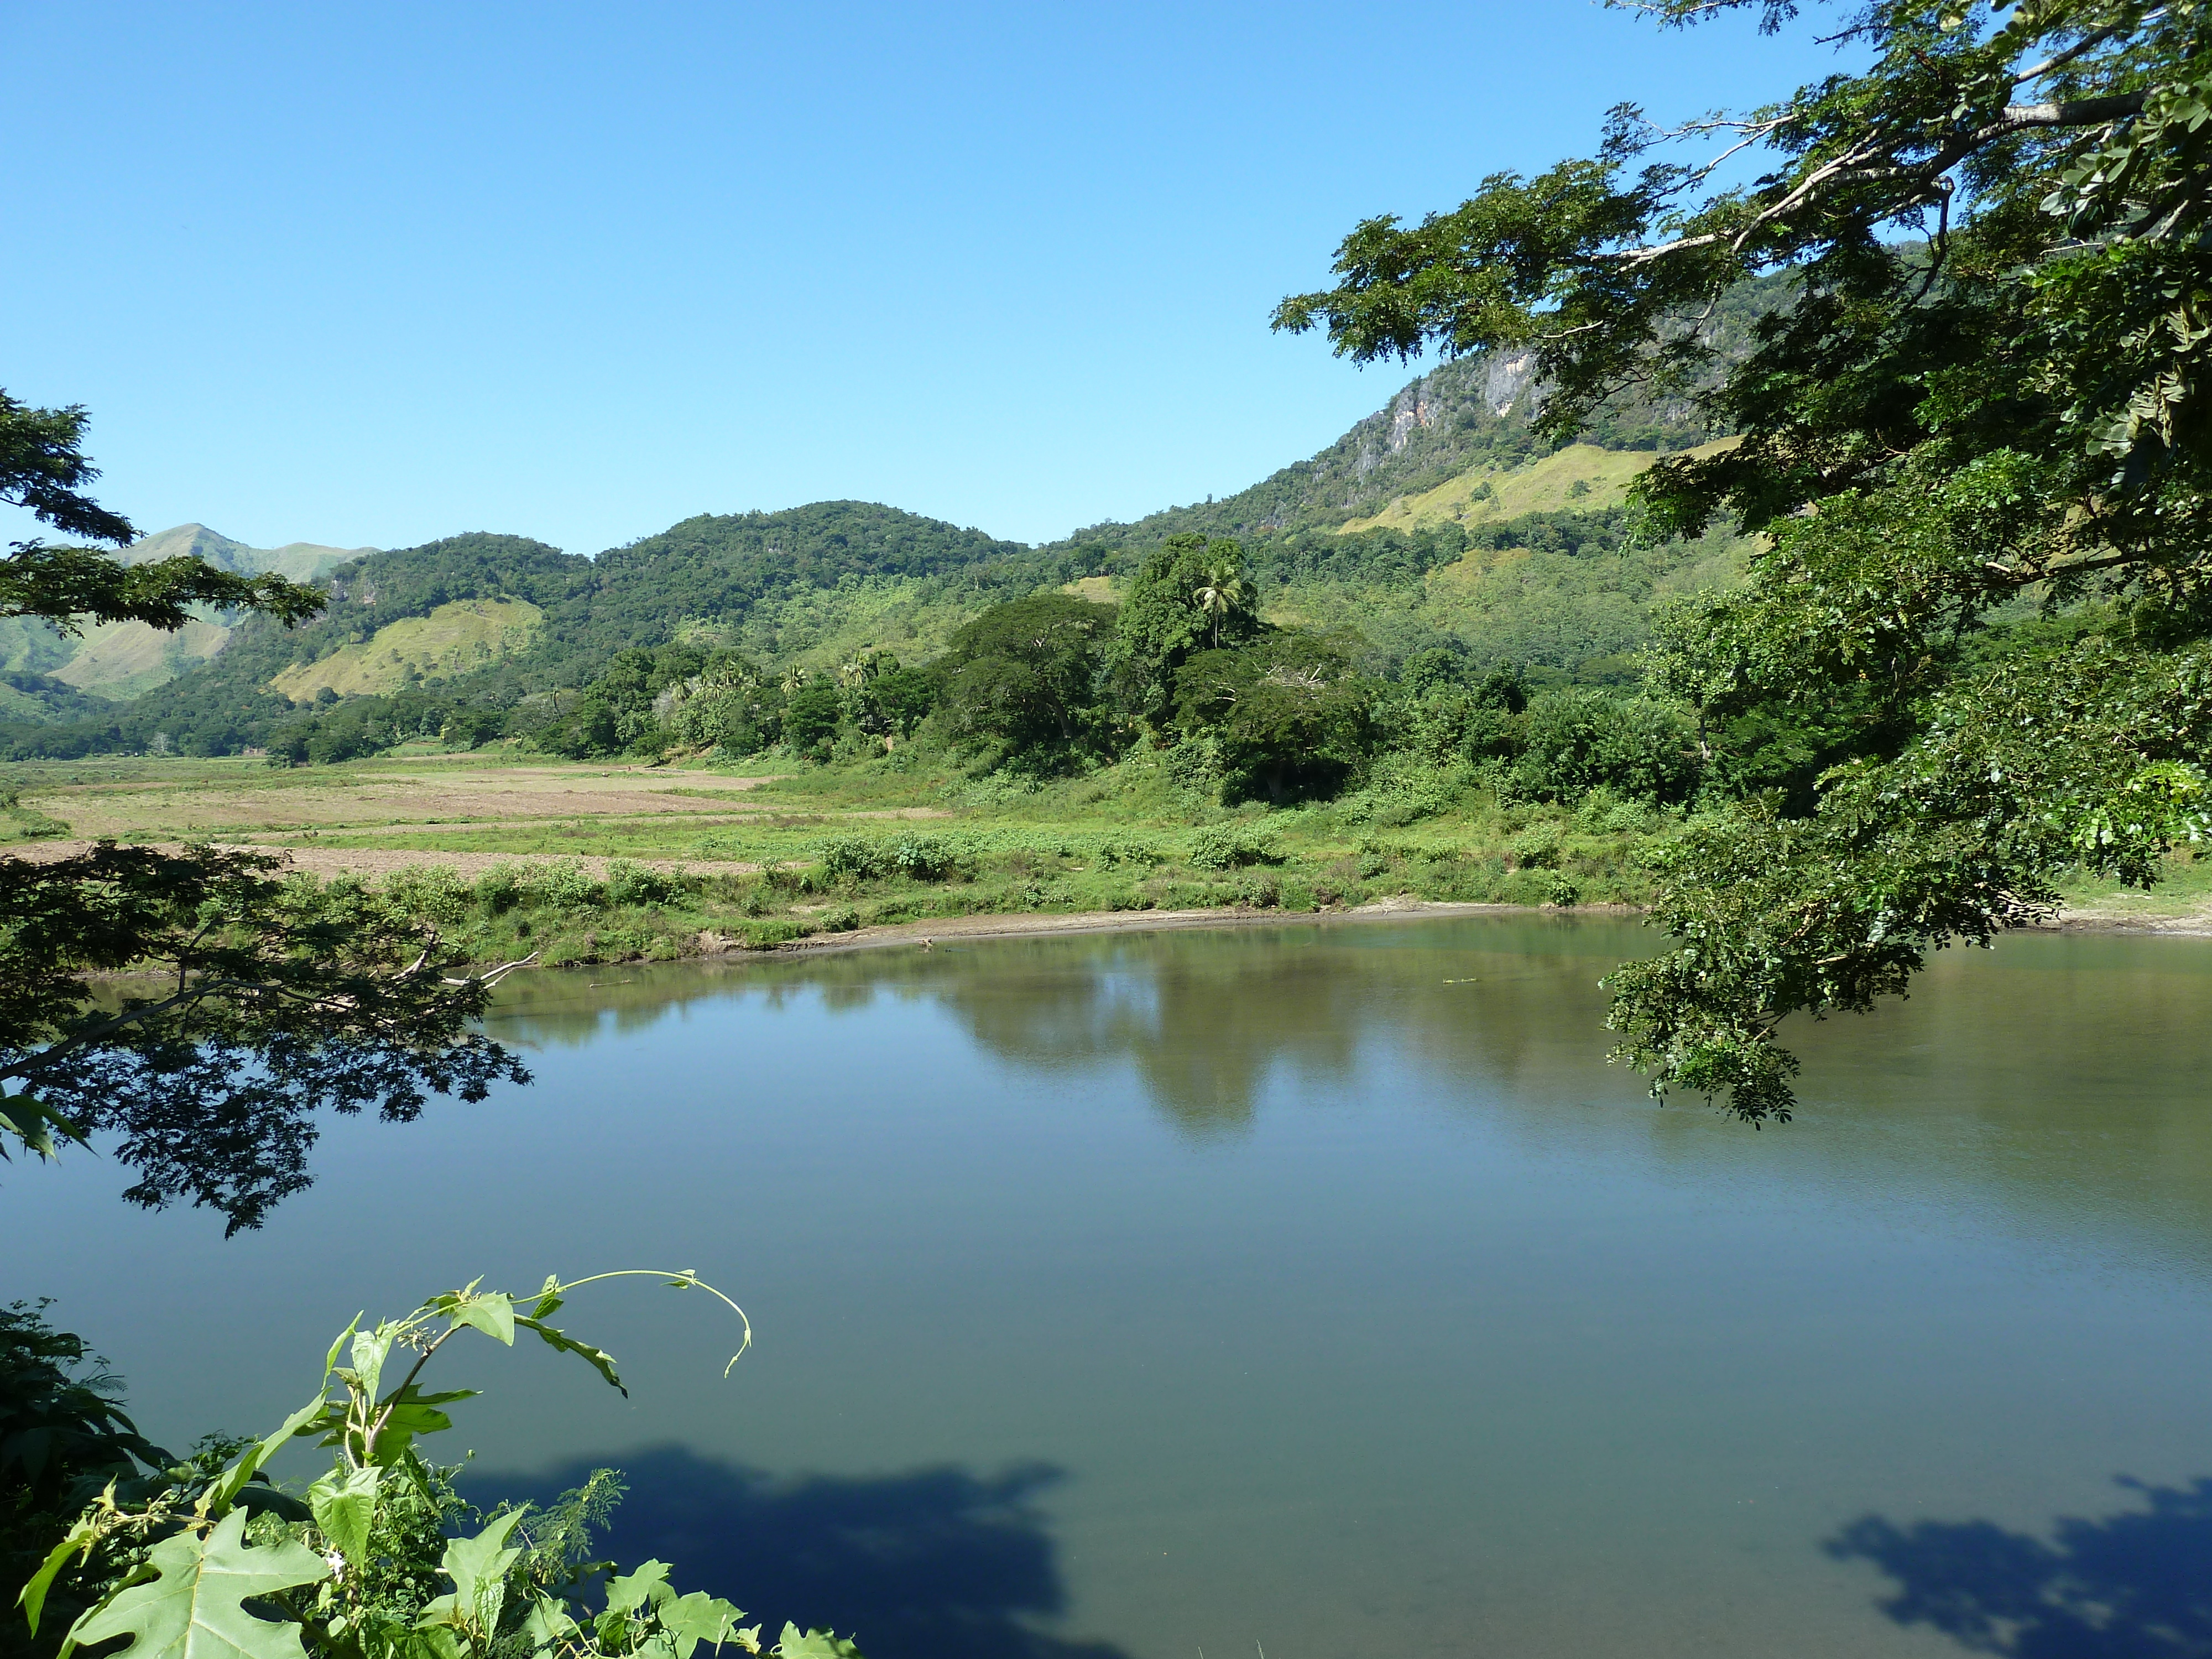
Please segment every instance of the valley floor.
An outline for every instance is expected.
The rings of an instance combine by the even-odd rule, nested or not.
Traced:
[[[270,852],[310,878],[357,880],[392,894],[483,961],[536,953],[547,964],[670,958],[742,949],[895,943],[985,933],[1176,925],[1292,914],[1341,915],[1429,906],[1636,906],[1649,892],[1644,856],[1678,829],[1680,817],[1597,794],[1573,807],[1503,804],[1472,774],[1399,770],[1334,803],[1284,809],[1218,807],[1176,787],[1157,757],[1140,751],[1106,772],[1032,788],[969,778],[939,757],[915,752],[836,766],[567,763],[496,751],[443,753],[427,748],[336,767],[273,768],[258,760],[131,758],[0,765],[0,845],[21,856],[57,857],[101,838],[155,845],[200,841]],[[2182,855],[2152,895],[2087,887],[2068,893],[2068,925],[2212,933],[2212,865]]]

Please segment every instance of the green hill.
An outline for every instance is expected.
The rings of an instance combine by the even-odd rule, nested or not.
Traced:
[[[97,623],[74,639],[36,621],[0,618],[0,672],[9,675],[13,697],[0,697],[0,719],[79,719],[100,700],[129,700],[176,677],[218,654],[229,641],[229,619],[207,611],[175,635],[165,635],[139,623]],[[180,526],[137,541],[114,556],[124,564],[137,565],[178,556],[195,556],[225,570],[242,574],[275,573],[303,582],[319,582],[337,567],[375,550],[343,550],[302,542],[273,549],[254,549],[196,523]],[[46,676],[57,685],[17,684]]]
[[[1237,538],[1266,617],[1337,633],[1366,668],[1383,673],[1423,647],[1455,641],[1478,660],[1598,684],[1626,679],[1655,599],[1734,578],[1747,545],[1726,534],[1655,548],[1633,544],[1622,501],[1629,481],[1657,455],[1713,441],[1686,408],[1616,399],[1575,445],[1554,452],[1529,429],[1542,396],[1522,359],[1480,356],[1446,363],[1416,379],[1324,451],[1223,501],[1175,508],[1033,549],[874,503],[830,501],[781,512],[700,516],[590,559],[520,538],[474,532],[406,550],[350,555],[307,545],[252,550],[198,526],[182,526],[130,550],[133,560],[190,550],[234,570],[281,568],[328,586],[329,611],[293,631],[251,617],[231,628],[213,618],[175,637],[94,635],[64,655],[67,641],[0,639],[0,667],[18,671],[0,710],[0,744],[22,753],[172,745],[202,753],[250,747],[317,696],[403,698],[434,727],[436,707],[507,708],[586,684],[618,650],[674,642],[735,648],[767,668],[828,668],[866,650],[888,649],[911,665],[938,656],[957,629],[994,602],[1054,586],[1109,599],[1150,548],[1174,533]],[[1717,341],[1739,339],[1772,295],[1759,290],[1713,321]],[[106,706],[82,698],[100,692],[136,701]]]

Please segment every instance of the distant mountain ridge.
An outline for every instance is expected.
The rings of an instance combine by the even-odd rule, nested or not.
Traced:
[[[74,637],[22,617],[0,619],[0,672],[10,689],[0,701],[0,716],[19,720],[77,720],[104,701],[128,701],[213,657],[226,647],[231,630],[228,620],[207,611],[175,634],[162,634],[141,623],[96,623]],[[340,565],[376,551],[295,542],[274,550],[250,547],[198,523],[186,523],[143,538],[114,555],[122,564],[139,565],[178,556],[193,556],[239,575],[276,574],[299,582],[319,583]]]
[[[131,566],[176,556],[194,556],[235,574],[275,574],[301,582],[319,582],[337,567],[381,550],[369,546],[348,550],[300,541],[273,549],[254,548],[226,537],[200,523],[188,523],[149,536],[119,551],[118,561]]]

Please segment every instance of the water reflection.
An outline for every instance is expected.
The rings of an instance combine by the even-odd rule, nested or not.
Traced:
[[[1066,1600],[1054,1545],[1036,1506],[1036,1498],[1061,1478],[1053,1467],[1031,1463],[987,1476],[950,1467],[879,1477],[813,1476],[787,1480],[671,1446],[573,1464],[537,1479],[477,1478],[471,1493],[547,1501],[603,1463],[622,1468],[629,1487],[604,1548],[627,1566],[653,1558],[671,1563],[678,1589],[710,1589],[735,1599],[772,1634],[787,1620],[857,1635],[864,1652],[903,1659],[1124,1659],[1111,1644],[1061,1640],[1030,1626],[1063,1612]]]
[[[773,1007],[809,991],[830,1012],[860,1012],[880,996],[927,1000],[958,1018],[973,1040],[1005,1061],[1049,1070],[1130,1063],[1152,1100],[1180,1128],[1206,1136],[1247,1126],[1269,1077],[1287,1070],[1314,1084],[1348,1080],[1364,1044],[1381,1035],[1411,1034],[1431,1066],[1509,1083],[1534,1067],[1586,1066],[1603,1054],[1598,975],[1649,939],[1632,928],[1534,919],[1486,919],[1476,938],[1433,925],[1305,926],[1073,939],[988,940],[918,951],[852,952],[806,959],[635,969],[614,980],[549,975],[517,981],[501,1004],[501,1030],[529,1042],[570,1046],[648,1025],[665,1013],[736,993],[756,994]]]
[[[2203,1659],[2212,1655],[2212,1477],[2179,1486],[2154,1486],[2125,1480],[2148,1506],[2100,1519],[2061,1518],[2050,1540],[2005,1529],[1990,1522],[1898,1523],[1872,1516],[1856,1522],[1827,1545],[1832,1557],[1871,1562],[1897,1583],[1897,1591],[1881,1603],[1883,1613],[1902,1626],[1931,1626],[1969,1650],[2020,1659]]]
[[[1349,1102],[1360,1066],[1370,1063],[1395,1085],[1424,1082],[1451,1109],[1480,1112],[1539,1146],[1559,1143],[1562,1107],[1597,1103],[1636,1121],[1654,1157],[1696,1170],[1729,1141],[1735,1156],[1779,1163],[1814,1158],[1844,1179],[1920,1192],[1969,1184],[2026,1209],[2038,1226],[2142,1223],[2207,1267],[2212,1261],[2212,941],[2082,935],[2017,937],[1994,951],[1940,953],[1912,999],[1867,1017],[1796,1024],[1786,1035],[1806,1061],[1799,1122],[1757,1135],[1689,1099],[1652,1109],[1635,1077],[1607,1065],[1601,976],[1620,960],[1655,949],[1656,937],[1631,922],[1551,915],[971,941],[938,947],[540,975],[512,981],[498,1012],[501,1033],[536,1044],[580,1045],[738,995],[775,1007],[810,996],[834,1014],[860,1012],[883,998],[939,1009],[1002,1063],[1051,1075],[1125,1066],[1176,1130],[1200,1140],[1245,1133],[1275,1079]]]

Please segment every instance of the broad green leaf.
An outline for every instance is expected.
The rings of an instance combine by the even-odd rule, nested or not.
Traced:
[[[648,1560],[630,1573],[611,1578],[607,1588],[606,1610],[611,1613],[626,1614],[651,1604],[656,1606],[674,1600],[674,1592],[668,1582],[669,1565],[656,1559]]]
[[[511,1510],[494,1519],[474,1537],[450,1540],[441,1558],[441,1569],[454,1582],[454,1592],[428,1603],[417,1621],[419,1626],[450,1625],[488,1638],[495,1629],[507,1591],[507,1574],[521,1555],[520,1550],[507,1547],[506,1540],[522,1516],[520,1510]]]
[[[711,1643],[717,1650],[726,1641],[735,1639],[738,1622],[744,1611],[728,1601],[702,1591],[695,1591],[672,1599],[657,1609],[657,1615],[663,1630],[674,1642],[678,1659],[690,1659],[695,1648],[702,1641]]]
[[[345,1351],[357,1330],[363,1314],[356,1314],[354,1319],[334,1341],[326,1357],[324,1377],[325,1385],[331,1375],[337,1368],[340,1354]]]
[[[19,1594],[16,1603],[25,1610],[30,1631],[35,1635],[49,1589],[70,1556],[82,1549],[88,1553],[98,1536],[90,1521],[81,1517],[75,1522],[65,1537],[49,1552],[41,1565]]]
[[[233,1510],[204,1538],[185,1532],[155,1545],[148,1559],[159,1577],[125,1590],[77,1622],[64,1645],[63,1658],[75,1647],[129,1635],[133,1640],[121,1652],[137,1659],[303,1659],[300,1626],[258,1618],[244,1610],[244,1601],[322,1581],[331,1571],[321,1558],[295,1541],[249,1547],[243,1540],[246,1515]]]
[[[210,1486],[206,1498],[209,1512],[218,1516],[228,1510],[264,1462],[294,1437],[310,1430],[326,1417],[329,1402],[319,1397],[290,1415],[281,1427],[252,1447]]]
[[[358,1566],[365,1564],[382,1471],[374,1466],[346,1473],[342,1478],[334,1472],[318,1480],[308,1490],[308,1500],[315,1522],[349,1563]]]
[[[783,1659],[860,1659],[860,1651],[853,1641],[839,1638],[829,1631],[811,1630],[802,1634],[794,1625],[787,1622],[775,1652]]]
[[[449,1312],[455,1326],[468,1325],[510,1346],[513,1343],[515,1319],[512,1299],[505,1294],[495,1292],[472,1296],[460,1300]]]
[[[558,1598],[539,1595],[533,1601],[522,1626],[522,1634],[534,1650],[542,1650],[571,1638],[579,1632],[579,1626]]]
[[[394,1334],[388,1326],[380,1326],[374,1332],[356,1332],[351,1342],[351,1375],[348,1382],[363,1396],[373,1401],[379,1396],[382,1369],[387,1358]]]
[[[515,1323],[537,1332],[544,1340],[559,1351],[574,1353],[586,1359],[607,1382],[627,1397],[627,1389],[619,1379],[612,1358],[603,1351],[577,1340],[531,1316],[515,1315]]]

